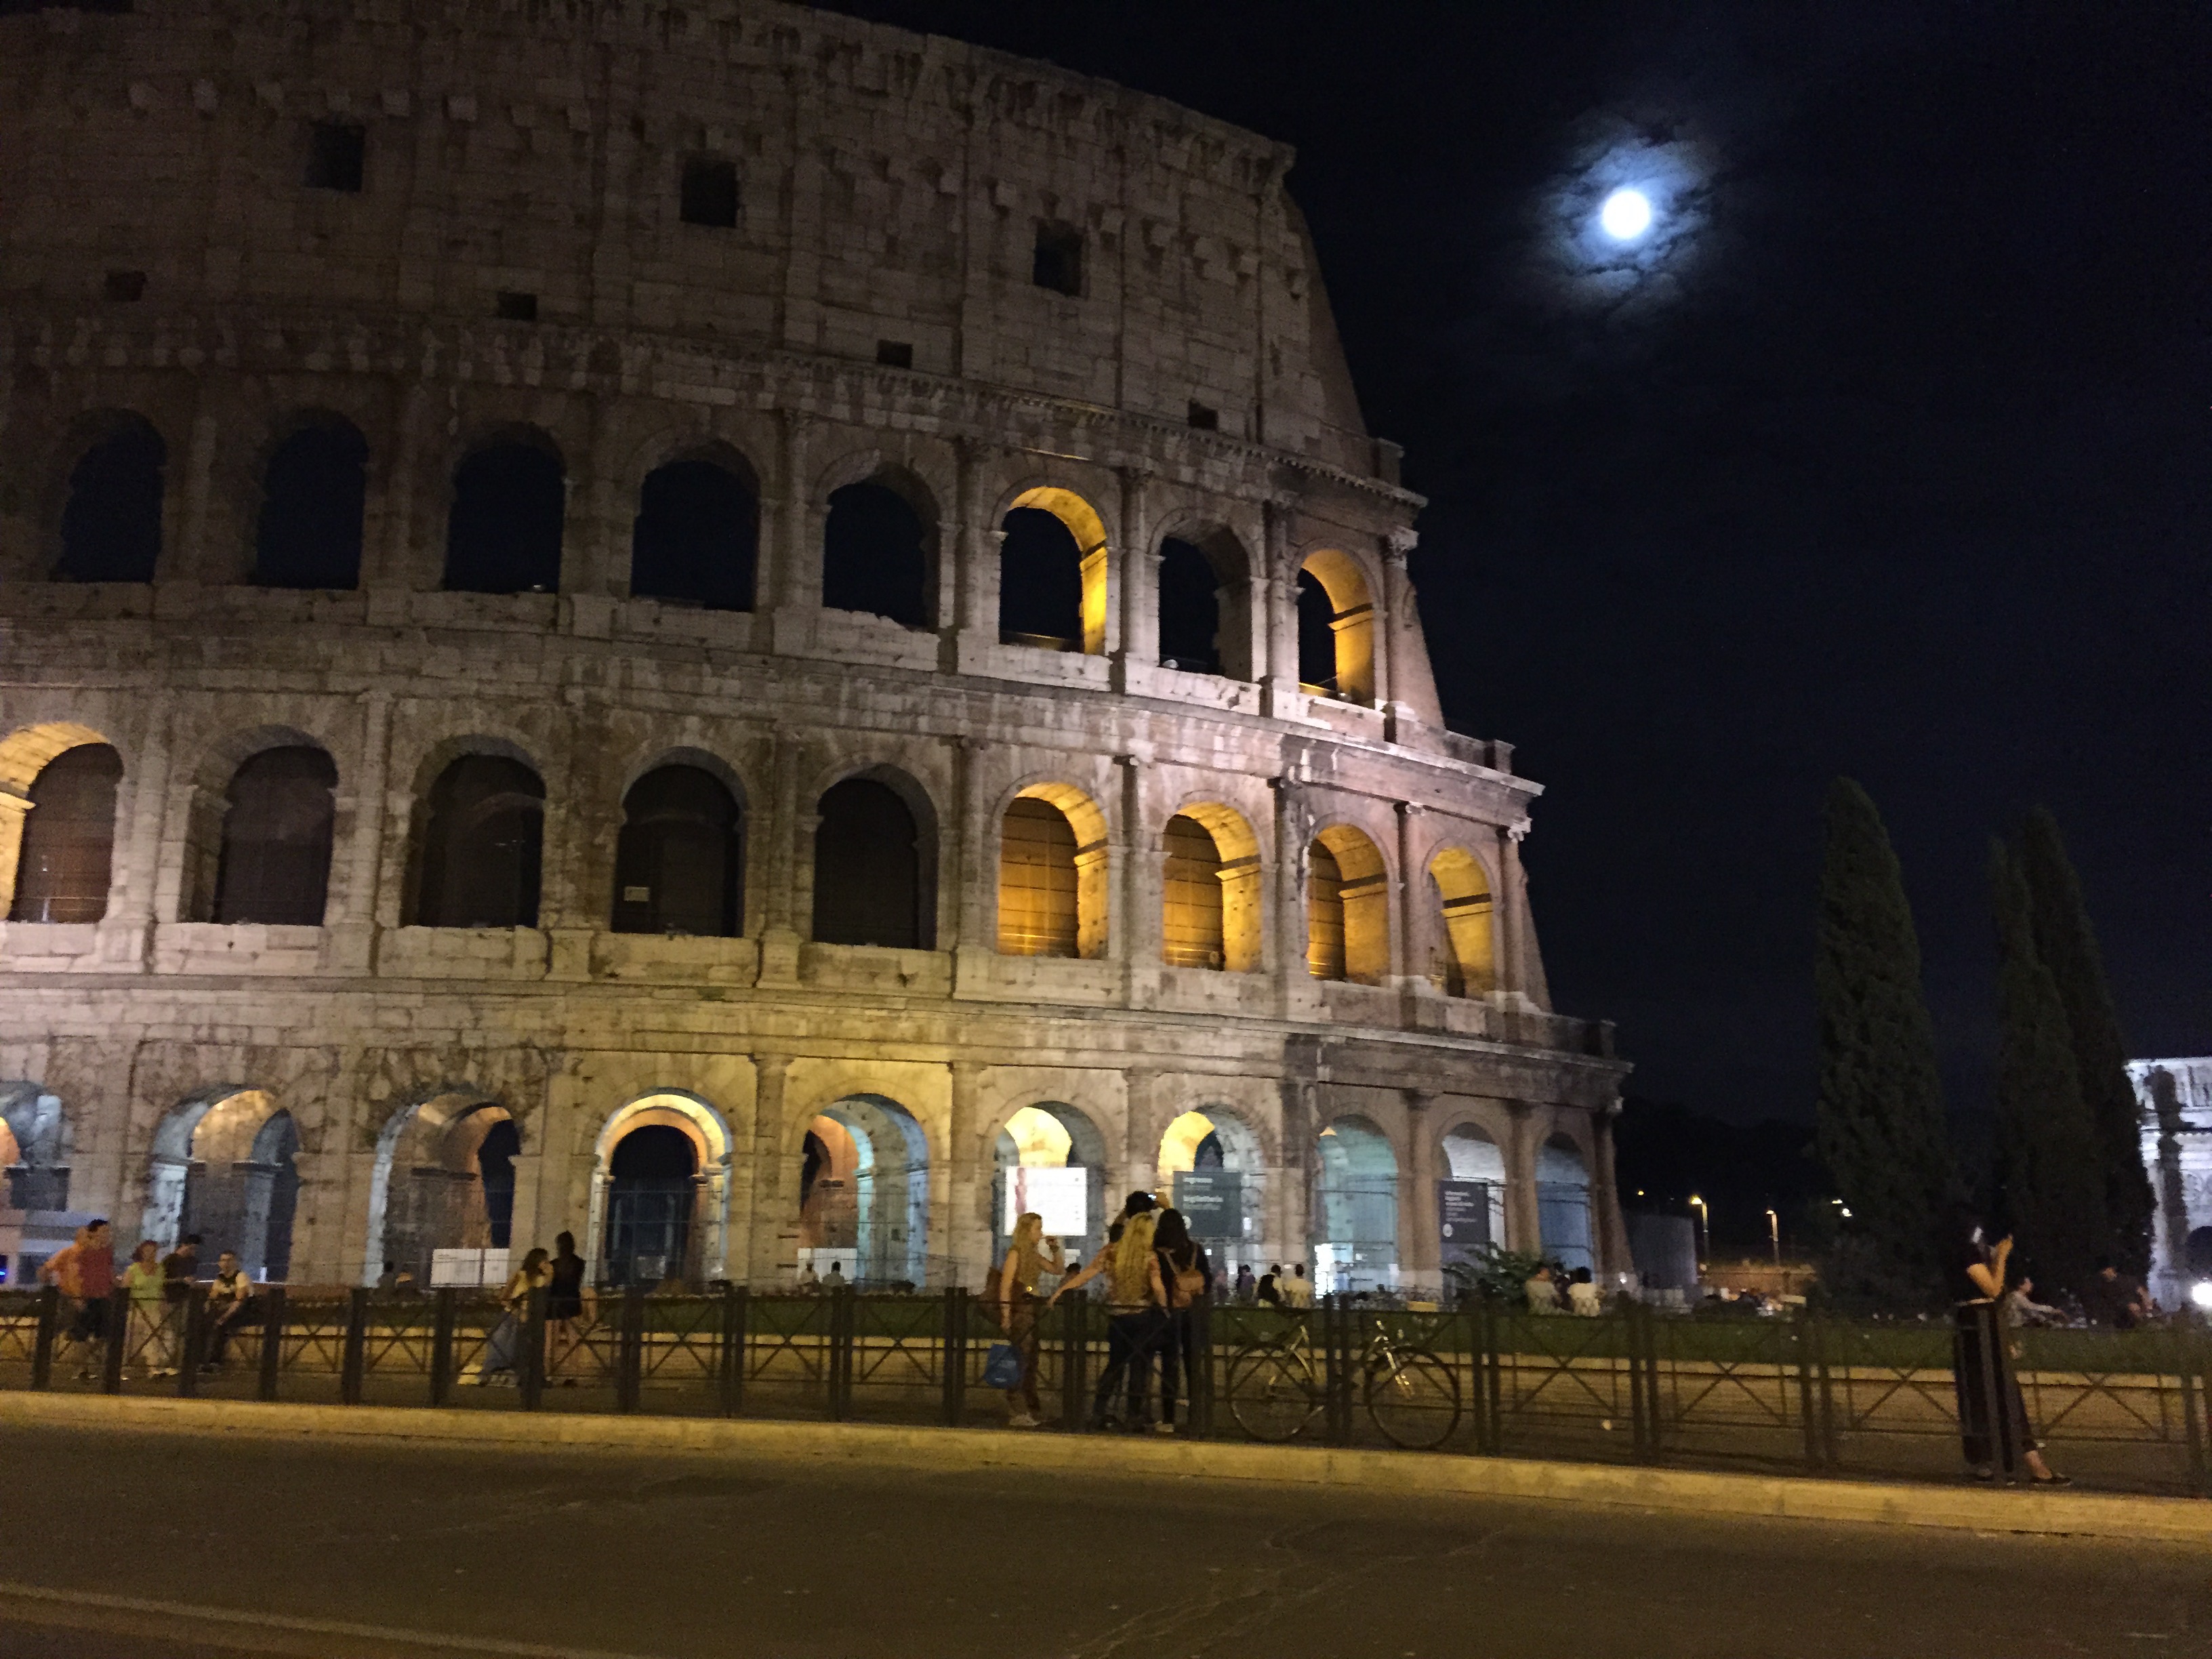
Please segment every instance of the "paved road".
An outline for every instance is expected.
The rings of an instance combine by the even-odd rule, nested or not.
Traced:
[[[370,1659],[593,1653],[672,1659],[1765,1659],[2212,1656],[2212,1565],[2201,1551],[1795,1522],[1747,1522],[1463,1498],[1408,1498],[988,1471],[933,1474],[705,1456],[508,1450],[7,1428],[0,1447],[0,1659],[227,1659],[247,1652]]]

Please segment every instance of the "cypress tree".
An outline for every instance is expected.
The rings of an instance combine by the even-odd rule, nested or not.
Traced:
[[[2083,1101],[2065,1011],[2056,982],[2036,949],[2028,887],[2021,868],[2002,842],[1992,841],[1990,876],[1999,949],[2000,1042],[1995,1083],[1996,1167],[2002,1212],[2023,1257],[2042,1282],[2078,1291],[2087,1283],[2104,1231],[2104,1182],[2094,1123]]]
[[[1936,1234],[1951,1183],[1951,1165],[1932,1024],[1924,999],[1917,933],[1895,854],[1875,805],[1857,782],[1838,778],[1826,798],[1815,972],[1820,1051],[1816,1149],[1851,1218],[1824,1267],[1823,1284],[1844,1301],[1925,1304],[1942,1292]]]
[[[2080,885],[2054,817],[2039,807],[2029,815],[2021,840],[2021,862],[2030,895],[2035,945],[2063,1004],[2081,1094],[2093,1125],[2103,1180],[2106,1250],[2124,1270],[2142,1275],[2148,1268],[2154,1196],[2143,1166],[2137,1104],[2125,1067],[2127,1051]]]

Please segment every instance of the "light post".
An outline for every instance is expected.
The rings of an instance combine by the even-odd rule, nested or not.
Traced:
[[[1710,1254],[1710,1218],[1705,1201],[1694,1193],[1687,1201],[1698,1212],[1699,1241],[1698,1247],[1699,1268],[1701,1272]]]
[[[1778,1217],[1774,1208],[1769,1207],[1765,1211],[1770,1224],[1770,1238],[1773,1263],[1778,1271],[1780,1266],[1778,1232]]]

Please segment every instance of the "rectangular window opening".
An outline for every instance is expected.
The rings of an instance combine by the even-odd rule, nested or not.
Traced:
[[[307,187],[356,194],[363,189],[365,158],[365,130],[359,125],[338,122],[317,122],[312,130],[305,183]]]
[[[501,291],[496,297],[496,316],[501,319],[534,323],[538,318],[538,297],[535,294],[508,291]]]
[[[1194,429],[1217,432],[1219,428],[1219,415],[1217,409],[1193,400],[1188,406],[1188,425]]]
[[[1037,225],[1031,276],[1035,285],[1077,297],[1082,291],[1083,237],[1081,232],[1066,224],[1042,222]]]
[[[680,183],[680,217],[684,223],[711,228],[734,228],[738,224],[740,203],[738,181],[734,162],[715,156],[692,156],[684,161]]]
[[[104,297],[111,301],[134,302],[142,299],[146,283],[146,275],[143,271],[113,270],[106,273],[104,283]]]
[[[876,360],[879,365],[909,370],[913,367],[914,348],[910,343],[885,340],[877,342]]]

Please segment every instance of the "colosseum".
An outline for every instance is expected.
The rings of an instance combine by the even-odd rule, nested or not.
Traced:
[[[811,1268],[879,1285],[975,1283],[1018,1205],[1074,1243],[1097,1239],[1128,1188],[1172,1194],[1229,1266],[1304,1261],[1324,1288],[1429,1290],[1488,1240],[1626,1271],[1609,1126],[1624,1074],[1607,1026],[1551,1011],[1519,855],[1536,793],[1504,744],[1446,728],[1407,567],[1419,501],[1363,422],[1280,143],[1041,63],[763,0],[146,1],[0,16],[0,1244],[17,1280],[90,1213],[114,1215],[121,1243],[197,1231],[265,1276],[325,1285],[485,1270],[478,1255],[574,1232],[602,1279],[789,1283]]]

